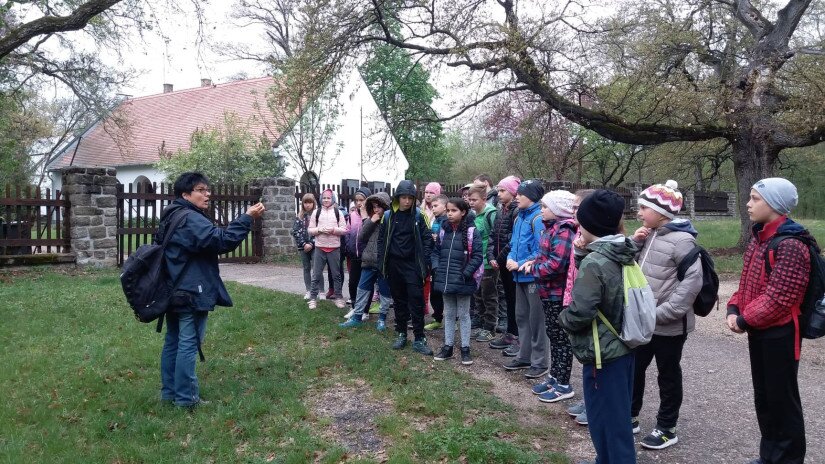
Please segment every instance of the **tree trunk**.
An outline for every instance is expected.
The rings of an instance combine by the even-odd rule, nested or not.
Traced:
[[[780,149],[771,142],[767,140],[765,135],[746,131],[741,131],[732,145],[734,168],[737,184],[737,204],[740,220],[740,235],[739,246],[745,246],[751,238],[751,222],[748,215],[747,209],[751,188],[758,180],[772,176]]]

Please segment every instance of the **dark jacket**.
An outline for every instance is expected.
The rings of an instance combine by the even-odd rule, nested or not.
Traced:
[[[622,266],[632,264],[638,247],[630,240],[621,235],[614,235],[601,238],[587,246],[587,253],[584,257],[577,251],[578,274],[573,289],[572,303],[559,314],[559,323],[569,335],[573,353],[582,364],[594,364],[596,359],[593,340],[592,321],[596,320],[603,362],[608,362],[632,351],[598,319],[597,311],[601,311],[617,331],[621,333],[623,322],[624,298],[624,288]]]
[[[483,256],[482,249],[482,238],[477,229],[473,228],[472,253],[468,258],[468,247],[464,246],[465,239],[462,232],[456,231],[449,222],[444,222],[441,237],[435,241],[432,256],[432,265],[434,277],[433,288],[444,294],[454,294],[473,295],[478,287],[473,275],[482,263]]]
[[[490,239],[491,246],[488,246],[487,252],[488,256],[488,260],[494,260],[498,261],[500,269],[504,269],[506,264],[507,256],[510,250],[510,240],[512,233],[514,224],[517,214],[517,206],[515,201],[511,201],[506,209],[502,207],[496,216]]]
[[[231,251],[245,240],[253,222],[252,216],[241,214],[224,229],[215,226],[202,211],[185,199],[178,198],[165,208],[161,217],[162,225],[158,233],[158,241],[162,240],[165,233],[165,219],[171,214],[181,209],[188,210],[183,223],[173,231],[165,252],[167,270],[170,280],[174,284],[176,305],[179,297],[184,296],[188,299],[190,308],[199,311],[212,311],[215,305],[224,306],[232,306],[232,301],[219,275],[218,255]]]
[[[430,256],[432,251],[433,241],[429,223],[425,214],[417,207],[413,206],[411,212],[413,216],[412,231],[414,246],[413,254],[422,283],[429,272],[430,262]],[[393,215],[398,213],[398,196],[403,195],[410,195],[415,196],[415,187],[411,181],[405,180],[400,182],[396,189],[390,210],[386,211],[379,230],[378,245],[378,263],[380,272],[384,275],[388,275],[387,263],[389,246],[392,239],[393,229]]]
[[[302,219],[299,215],[295,218],[291,232],[293,238],[297,248],[303,251],[303,246],[307,243],[311,244],[314,249],[314,238],[308,233],[309,219],[310,214],[305,215]]]
[[[357,238],[361,252],[362,267],[367,268],[378,268],[378,255],[377,251],[378,237],[379,233],[376,233],[380,227],[380,221],[374,224],[370,218],[373,213],[375,203],[381,205],[384,210],[388,210],[391,202],[389,195],[383,191],[367,197],[366,206],[368,217],[364,219]]]

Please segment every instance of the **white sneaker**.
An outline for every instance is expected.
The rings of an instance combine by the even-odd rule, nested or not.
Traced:
[[[317,300],[313,299],[309,299],[311,300],[308,300],[308,308],[311,310],[313,310],[317,308]]]
[[[304,300],[309,300],[311,297],[311,293],[312,292],[308,291],[304,294]]]
[[[343,317],[346,319],[350,319],[353,315],[355,311],[356,310],[352,309]]]
[[[365,312],[362,316],[362,321],[368,321],[370,316],[369,313]]]
[[[344,309],[346,306],[346,302],[342,298],[340,299],[336,299],[335,302],[336,307],[340,309]]]

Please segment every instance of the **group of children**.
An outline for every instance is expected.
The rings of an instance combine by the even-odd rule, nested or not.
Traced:
[[[697,232],[688,220],[676,218],[684,203],[675,181],[650,186],[638,197],[640,228],[626,237],[623,222],[626,201],[611,190],[545,191],[542,182],[507,176],[494,187],[486,175],[465,186],[462,198],[442,196],[440,184],[428,183],[419,206],[414,183],[402,180],[391,200],[387,194],[359,190],[348,225],[335,212],[331,191],[322,193],[320,212],[305,208],[296,220],[295,241],[302,253],[313,253],[312,262],[309,308],[315,308],[324,262],[333,270],[334,299],[343,306],[337,248],[340,236],[346,236],[351,278],[357,281],[352,310],[342,328],[362,325],[376,284],[381,301],[377,328],[384,331],[389,304],[394,304],[396,337],[392,349],[403,349],[408,341],[408,322],[412,320],[413,349],[438,361],[450,359],[459,350],[462,365],[471,365],[470,347],[473,339],[514,358],[502,366],[509,371],[523,371],[527,379],[541,379],[530,387],[540,402],[553,403],[576,396],[570,380],[574,356],[582,364],[583,402],[567,408],[579,424],[588,425],[599,463],[632,463],[637,460],[633,434],[641,432],[639,417],[643,402],[646,370],[655,358],[657,364],[660,405],[652,431],[639,442],[643,448],[658,450],[678,443],[676,429],[683,396],[681,357],[688,334],[694,330],[693,303],[702,286],[702,266],[698,259],[679,277],[676,268],[695,248]],[[755,185],[748,207],[755,225],[754,238],[746,253],[740,288],[729,302],[727,324],[736,334],[748,331],[758,419],[763,437],[756,463],[803,462],[805,449],[804,432],[796,375],[799,356],[798,314],[810,267],[808,249],[797,241],[783,241],[770,277],[760,269],[768,239],[778,232],[803,234],[805,230],[786,217],[796,202],[796,189],[785,179],[766,179]],[[639,264],[656,298],[656,326],[651,342],[631,350],[620,338],[625,306],[624,265]],[[444,329],[444,344],[435,355],[427,343],[425,330]],[[779,379],[768,380],[780,362]],[[784,394],[781,409],[773,394]],[[432,312],[433,321],[425,325],[425,313]],[[455,350],[457,324],[460,348]]]

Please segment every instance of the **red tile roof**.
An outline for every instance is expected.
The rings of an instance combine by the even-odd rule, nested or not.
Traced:
[[[74,143],[66,148],[61,158],[52,164],[51,169],[69,166],[115,166],[150,164],[158,161],[161,145],[168,152],[174,153],[179,149],[188,149],[192,132],[205,126],[222,127],[225,111],[235,112],[241,121],[249,121],[251,133],[257,136],[264,132],[273,143],[279,134],[271,134],[272,124],[267,127],[262,118],[270,115],[266,103],[266,92],[274,83],[272,76],[182,90],[130,99],[123,102],[113,111],[113,115],[96,124],[83,135],[76,153]],[[118,115],[126,116],[128,130],[118,129],[112,118]]]

